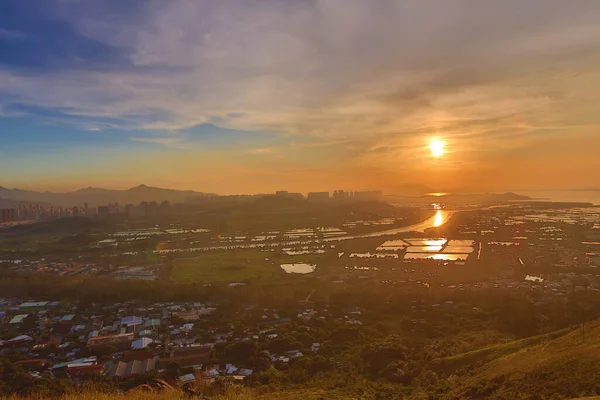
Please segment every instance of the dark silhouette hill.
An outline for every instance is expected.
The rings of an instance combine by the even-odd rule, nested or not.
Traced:
[[[173,203],[177,203],[184,202],[187,198],[210,195],[205,193],[188,190],[184,191],[139,185],[139,186],[124,190],[114,190],[90,187],[67,193],[39,192],[17,189],[8,189],[0,186],[0,198],[13,201],[33,203],[48,203],[63,206],[69,206],[82,205],[87,202],[89,206],[96,206],[110,203],[129,204],[138,204],[144,201],[150,202],[153,201],[159,202],[167,201]]]

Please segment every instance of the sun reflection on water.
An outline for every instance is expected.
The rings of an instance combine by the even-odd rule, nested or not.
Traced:
[[[438,210],[434,218],[434,226],[437,227],[441,226],[443,224],[444,220],[443,215],[441,210]]]

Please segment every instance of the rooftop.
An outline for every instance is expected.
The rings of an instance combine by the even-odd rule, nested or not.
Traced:
[[[30,315],[28,314],[22,314],[14,317],[10,320],[10,324],[16,324],[21,323]]]
[[[103,374],[108,376],[112,378],[117,377],[121,377],[145,373],[151,371],[155,369],[158,357],[155,357],[144,360],[133,360],[129,362],[123,362],[121,361],[116,363],[110,362],[104,365]]]
[[[118,344],[132,341],[134,337],[134,333],[127,333],[123,334],[111,335],[92,337],[88,339],[87,346],[100,346],[114,344]]]
[[[42,308],[49,304],[48,303],[48,302],[43,301],[41,302],[28,302],[22,303],[19,307],[20,309],[35,308]]]

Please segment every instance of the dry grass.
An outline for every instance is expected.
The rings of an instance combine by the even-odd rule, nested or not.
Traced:
[[[563,330],[550,335],[535,337],[490,349],[486,349],[478,354],[467,353],[462,361],[468,360],[472,361],[473,373],[463,378],[453,396],[460,397],[471,397],[475,395],[483,395],[487,398],[513,398],[517,394],[523,398],[564,398],[583,397],[597,394],[600,390],[600,373],[597,368],[600,363],[600,319],[586,324],[585,343],[580,330]],[[475,387],[480,392],[473,392]]]

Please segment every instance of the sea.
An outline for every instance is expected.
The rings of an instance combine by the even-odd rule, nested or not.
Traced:
[[[559,202],[578,202],[591,203],[595,205],[600,205],[600,189],[598,190],[575,190],[533,191],[514,191],[518,194],[528,196],[535,199],[541,199]]]

